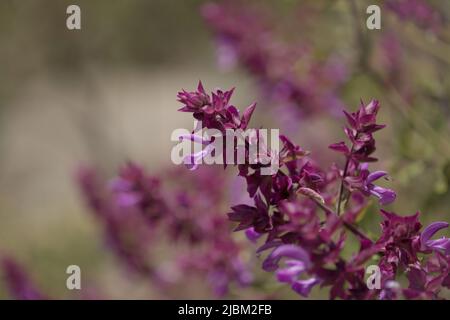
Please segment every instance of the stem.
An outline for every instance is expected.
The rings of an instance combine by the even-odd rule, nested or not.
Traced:
[[[372,241],[371,239],[355,226],[349,223],[344,221],[344,223],[343,221],[345,227],[354,234],[362,238],[367,240]]]
[[[347,174],[348,169],[350,161],[350,156],[348,156],[346,161],[342,177],[339,191],[338,200],[336,211],[336,212],[338,216],[340,215],[340,211],[342,199],[342,196],[344,188],[344,180]],[[353,151],[353,146],[352,149]]]
[[[354,225],[343,220],[343,223],[346,228],[351,232],[356,235],[364,239],[371,241],[371,240],[364,232],[360,230],[355,226]],[[331,214],[336,214],[333,210],[324,204],[317,200],[311,197],[308,197],[312,200],[328,215]]]

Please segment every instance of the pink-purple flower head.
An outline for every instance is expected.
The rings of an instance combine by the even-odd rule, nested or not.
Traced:
[[[4,275],[5,282],[12,297],[19,300],[44,300],[48,298],[37,289],[34,284],[31,280],[26,272],[16,261],[9,257],[3,257],[0,261],[0,265]]]
[[[196,91],[190,92],[183,90],[178,93],[178,101],[185,105],[178,111],[193,113],[195,119],[202,121],[203,127],[211,129],[217,129],[223,132],[227,129],[246,129],[255,108],[256,104],[254,103],[247,107],[241,116],[238,109],[234,106],[229,104],[234,88],[227,91],[217,90],[211,93],[211,95],[207,94],[201,82],[199,83]]]
[[[201,81],[200,81],[197,87],[197,91],[190,92],[183,90],[178,93],[178,101],[185,105],[177,111],[185,112],[200,112],[207,108],[211,107],[211,99],[209,95],[205,91]]]
[[[434,250],[442,252],[446,255],[450,255],[450,238],[445,237],[435,240],[430,239],[440,230],[448,227],[450,223],[444,222],[434,222],[425,228],[421,234],[420,238],[421,246],[423,250]]]
[[[376,117],[381,104],[376,100],[372,100],[366,105],[362,101],[360,107],[356,112],[350,113],[344,111],[348,124],[349,125],[343,129],[351,144],[350,148],[345,142],[335,143],[329,146],[333,150],[344,154],[353,161],[358,162],[373,162],[378,160],[370,155],[376,150],[375,144],[375,140],[373,137],[373,133],[385,127],[385,126],[376,123]]]
[[[254,241],[267,234],[265,243],[257,250],[257,254],[265,250],[272,249],[261,266],[264,270],[275,273],[278,281],[287,284],[300,295],[307,296],[315,285],[330,286],[330,298],[355,299],[370,299],[378,296],[380,292],[368,290],[364,278],[364,266],[374,255],[378,255],[383,293],[382,298],[394,298],[401,293],[407,298],[435,298],[440,288],[448,286],[450,282],[448,271],[449,259],[445,255],[448,251],[449,239],[430,240],[434,234],[449,225],[441,222],[431,225],[422,232],[418,213],[410,216],[402,216],[382,210],[382,234],[375,243],[355,225],[356,217],[368,205],[364,197],[375,196],[381,204],[391,203],[396,198],[395,191],[374,184],[388,175],[386,171],[369,172],[367,163],[377,160],[371,156],[375,149],[374,132],[384,127],[375,121],[380,104],[375,99],[367,104],[362,104],[356,113],[346,113],[348,125],[344,130],[350,141],[348,146],[343,142],[332,145],[331,148],[345,154],[346,164],[343,171],[334,166],[328,172],[315,165],[312,159],[306,159],[304,151],[284,136],[280,137],[283,147],[279,155],[281,166],[285,169],[266,176],[261,175],[260,166],[245,164],[239,165],[239,175],[246,179],[248,192],[254,203],[233,206],[228,216],[229,220],[240,223],[235,230],[245,230],[249,239]],[[210,121],[202,124],[204,128],[235,128],[241,119],[233,106],[222,104],[211,115],[203,111],[197,113]],[[361,241],[361,251],[348,261],[342,255],[348,232],[353,232]],[[401,272],[405,272],[411,285],[406,289],[395,289],[388,286]],[[337,211],[341,208],[346,211],[341,215]],[[217,282],[224,282],[220,273]],[[216,99],[223,100],[223,96],[219,94]],[[438,259],[437,265],[432,258]],[[427,256],[433,251],[433,257]],[[333,210],[335,204],[339,209]],[[419,253],[424,254],[423,260]],[[341,186],[336,188],[336,182]],[[321,215],[319,209],[325,212]]]
[[[382,224],[382,235],[381,237],[382,241],[388,240],[397,241],[401,241],[409,239],[412,240],[414,236],[418,235],[421,225],[419,221],[419,212],[409,216],[401,216],[394,213],[383,210],[381,210],[381,214],[383,218]]]
[[[376,117],[380,107],[379,101],[373,99],[366,105],[362,100],[360,107],[357,111],[353,113],[349,113],[344,110],[344,113],[347,119],[350,128],[355,131],[367,133],[372,133],[385,127],[381,125],[376,124]]]
[[[392,203],[396,198],[396,194],[393,190],[375,185],[373,182],[387,176],[387,172],[383,171],[377,171],[370,173],[367,167],[369,166],[365,163],[360,165],[360,169],[357,176],[349,176],[345,178],[345,181],[351,189],[356,189],[360,191],[367,196],[372,195],[379,199],[380,205],[386,205]]]

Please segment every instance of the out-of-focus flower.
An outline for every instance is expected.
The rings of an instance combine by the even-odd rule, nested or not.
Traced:
[[[390,10],[396,14],[401,20],[406,21],[412,21],[420,27],[436,33],[440,31],[443,27],[444,21],[443,17],[438,10],[434,8],[431,4],[424,0],[387,0],[385,6]]]
[[[8,257],[4,257],[1,261],[1,265],[5,282],[9,290],[9,292],[12,298],[20,300],[44,300],[49,298],[41,292],[30,279],[29,276],[21,266],[17,262],[12,259]]]
[[[297,119],[303,115],[308,115],[325,110],[329,110],[333,112],[342,108],[343,104],[338,96],[338,91],[347,77],[346,68],[341,59],[331,56],[323,61],[317,61],[309,45],[288,45],[279,40],[274,33],[274,27],[266,14],[251,6],[236,5],[232,3],[208,3],[202,7],[202,13],[204,18],[214,34],[217,47],[219,66],[227,69],[239,63],[256,78],[265,98],[274,101],[283,107],[296,110],[292,114],[296,115]]]
[[[248,285],[252,277],[247,265],[240,256],[241,246],[231,238],[225,215],[219,215],[220,202],[224,200],[224,191],[220,186],[223,182],[221,175],[215,170],[198,170],[196,175],[187,175],[177,171],[176,176],[178,182],[192,186],[190,190],[180,189],[180,185],[163,187],[164,175],[173,173],[161,173],[158,178],[148,175],[143,168],[130,162],[119,170],[119,174],[107,184],[102,182],[97,173],[92,169],[84,169],[79,171],[78,180],[84,197],[104,228],[108,246],[128,268],[134,274],[146,278],[162,292],[168,292],[179,283],[181,274],[198,274],[204,276],[216,295],[221,296],[227,293],[231,284],[235,282],[243,286]],[[153,257],[160,244],[155,240],[162,236],[185,247],[184,251],[176,254],[174,258],[162,261]]]
[[[148,275],[152,273],[153,269],[148,258],[147,243],[151,238],[152,233],[149,226],[148,218],[154,219],[162,214],[154,210],[153,203],[144,203],[145,196],[149,194],[152,200],[154,194],[146,192],[147,185],[144,180],[153,184],[151,179],[146,179],[138,168],[131,164],[124,168],[121,175],[110,183],[108,187],[104,186],[96,171],[89,168],[80,169],[77,175],[79,185],[88,205],[102,224],[106,237],[106,243],[120,258],[130,270],[139,274]]]
[[[253,227],[246,229],[245,232],[246,237],[252,242],[256,242],[263,234],[256,231],[255,231],[254,227]]]

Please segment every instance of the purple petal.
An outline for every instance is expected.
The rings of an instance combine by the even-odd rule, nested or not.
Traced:
[[[317,278],[309,278],[311,279],[303,280],[299,280],[294,282],[291,287],[296,292],[301,295],[305,297],[308,297],[312,288],[317,284],[320,282]]]
[[[435,240],[430,240],[425,243],[426,247],[436,250],[443,250],[445,253],[445,255],[449,255],[450,253],[450,239],[448,238],[443,237],[443,238]]]
[[[377,112],[379,108],[379,101],[374,99],[372,99],[369,103],[369,104],[365,106],[365,112],[369,114],[372,114]]]
[[[254,110],[255,110],[256,104],[257,103],[253,103],[249,106],[248,106],[244,112],[242,118],[242,122],[245,129],[249,123]]]
[[[388,173],[384,171],[377,171],[370,173],[366,179],[367,183],[370,183],[381,178],[382,177],[387,175]]]
[[[425,245],[431,237],[440,230],[448,227],[450,225],[446,222],[440,221],[432,223],[430,225],[425,228],[421,234],[420,239],[422,245]]]
[[[197,91],[201,93],[206,94],[205,90],[201,81],[200,80],[197,87]]]
[[[303,262],[295,260],[288,260],[290,261],[286,261],[286,264],[291,266],[284,268],[280,269],[276,271],[276,276],[279,282],[292,283],[304,270],[305,272],[305,265]]]
[[[356,127],[356,122],[355,117],[351,114],[344,110],[343,111],[344,113],[350,126],[353,128]]]
[[[189,155],[187,155],[184,159],[184,163],[187,168],[192,171],[197,169],[200,163],[201,164],[202,163],[202,159],[213,150],[213,145],[212,143],[208,145],[204,148],[204,149],[196,153]]]
[[[131,192],[126,192],[128,193],[122,193],[118,194],[117,199],[117,204],[122,207],[131,207],[135,205],[141,201],[142,197],[140,194]]]
[[[350,151],[346,144],[343,142],[339,142],[330,145],[329,148],[335,151],[340,152],[346,154],[348,154]]]
[[[298,260],[303,262],[308,269],[310,262],[309,255],[304,249],[300,247],[295,245],[290,244],[288,245],[282,245],[273,250],[269,256],[264,260],[263,265],[263,269],[266,271],[274,271],[278,268],[278,264],[282,257],[286,257]]]
[[[133,185],[132,182],[129,181],[125,179],[118,177],[111,180],[108,185],[110,189],[111,190],[115,192],[123,192],[127,191],[131,189]]]
[[[267,242],[257,249],[256,253],[259,254],[264,251],[269,249],[275,247],[282,245],[282,242],[279,240],[273,240],[275,241],[271,241]]]
[[[377,186],[371,185],[373,186],[369,186],[369,192],[373,195],[378,198],[381,205],[385,205],[390,203],[394,201],[396,198],[396,194],[393,190]]]
[[[253,227],[250,228],[245,231],[246,238],[247,237],[250,241],[255,243],[255,242],[264,234],[256,232]]]

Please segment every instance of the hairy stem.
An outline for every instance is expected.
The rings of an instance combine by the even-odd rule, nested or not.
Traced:
[[[338,199],[336,211],[336,213],[339,217],[340,213],[341,205],[344,188],[344,180],[347,174],[348,169],[350,161],[350,157],[348,156],[346,161],[340,185]]]
[[[343,221],[344,226],[351,232],[357,236],[364,239],[371,241],[371,240],[364,232],[359,229],[354,225],[345,221]],[[309,197],[312,200],[328,215],[331,214],[336,214],[333,210],[326,205],[322,203],[316,199]]]

